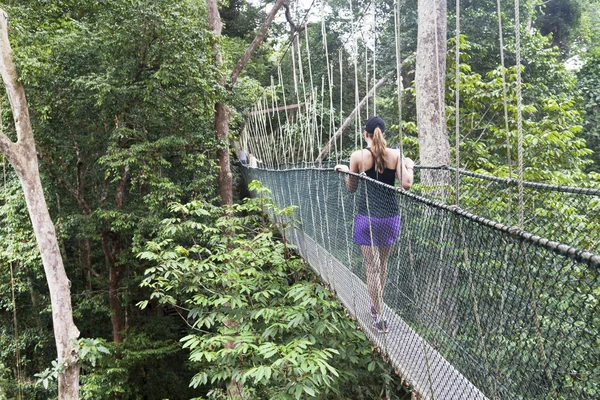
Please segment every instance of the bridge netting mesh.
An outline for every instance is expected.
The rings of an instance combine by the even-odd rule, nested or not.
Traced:
[[[524,218],[522,228],[530,233],[564,243],[577,248],[600,254],[600,190],[595,182],[589,182],[589,187],[572,187],[533,182],[523,182],[523,198]],[[476,215],[511,226],[518,226],[518,183],[517,179],[499,178],[494,176],[459,170],[459,203],[460,207]],[[434,170],[445,171],[448,181],[453,183],[444,187],[443,196],[438,195],[435,199],[449,205],[456,204],[456,189],[454,183],[456,179],[456,169],[451,167],[421,167],[416,170],[416,182],[420,181],[421,171]],[[432,199],[432,191],[423,190],[423,185],[417,184],[411,191]]]
[[[451,184],[444,193],[415,181],[414,190],[406,192],[357,175],[346,175],[357,181],[355,191],[348,190],[344,175],[327,168],[289,168],[282,170],[242,168],[246,181],[259,180],[270,190],[277,207],[296,206],[285,230],[286,237],[337,295],[368,336],[389,359],[399,373],[425,399],[499,399],[596,398],[600,392],[600,291],[599,256],[511,227],[511,182],[473,175],[461,176],[461,208],[445,204],[453,202]],[[559,187],[532,187],[531,210],[526,211],[527,229],[555,240],[583,236],[578,243],[584,248],[597,249],[598,241],[589,228],[597,223],[598,196],[594,191],[576,194]],[[385,320],[388,333],[382,333],[376,323]],[[579,211],[575,199],[565,205],[564,199],[582,198]],[[573,225],[566,223],[574,214]],[[455,170],[445,169],[445,173],[453,174]]]

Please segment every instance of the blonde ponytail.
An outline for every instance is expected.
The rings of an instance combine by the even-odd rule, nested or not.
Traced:
[[[383,136],[384,135],[378,125],[374,130],[373,136],[372,147],[372,153],[374,157],[376,172],[383,173],[385,169],[387,161],[387,151],[386,153],[387,144]]]

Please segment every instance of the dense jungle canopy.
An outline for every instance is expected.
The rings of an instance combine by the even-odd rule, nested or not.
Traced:
[[[293,67],[286,56],[293,33],[307,29],[315,77],[328,73],[322,51],[321,18],[304,20],[309,10],[324,10],[330,53],[349,59],[347,21],[359,20],[373,3],[381,19],[392,19],[393,1],[281,2],[277,16],[238,77],[232,78],[232,72],[251,44],[275,2],[219,1],[222,32],[217,35],[205,0],[0,0],[0,7],[8,13],[9,36],[20,81],[27,98],[43,189],[70,285],[73,319],[81,335],[74,346],[80,368],[80,399],[223,399],[235,392],[235,383],[250,398],[394,399],[411,398],[390,366],[377,354],[329,290],[324,287],[281,237],[278,225],[265,218],[265,209],[285,215],[293,210],[277,210],[267,197],[250,198],[230,146],[239,136],[253,104],[265,95],[279,67],[284,73]],[[588,186],[600,180],[600,3],[596,0],[521,1],[525,179],[562,185]],[[3,155],[0,188],[0,399],[49,399],[58,397],[58,376],[65,366],[58,363],[48,285],[18,175]],[[495,0],[462,0],[461,5],[461,138],[461,161],[466,169],[507,177],[508,168]],[[404,152],[419,163],[414,62],[403,68]],[[455,65],[453,59],[455,2],[448,1],[446,104],[449,142],[454,144]],[[406,57],[417,52],[417,0],[400,2],[401,47]],[[514,2],[503,2],[507,80],[514,88]],[[396,68],[394,32],[382,24],[377,56],[378,76]],[[3,90],[0,102],[0,132],[16,142],[17,132],[8,98]],[[398,106],[398,95],[392,85],[378,93],[378,113],[393,116]],[[223,200],[224,152],[233,177],[231,204]],[[336,113],[349,113],[354,108],[355,97],[336,98]],[[346,62],[345,93],[355,93],[353,63]],[[227,110],[227,131],[221,136],[215,127],[220,107]],[[391,143],[400,140],[392,129]],[[363,88],[365,76],[357,76]]]

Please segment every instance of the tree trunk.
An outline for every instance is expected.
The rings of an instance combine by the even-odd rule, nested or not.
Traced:
[[[445,0],[418,0],[418,39],[416,65],[416,94],[417,118],[420,161],[422,165],[433,166],[450,165],[450,152],[447,131],[444,99],[445,93],[444,85],[445,81],[446,59],[446,26],[447,12]],[[421,175],[422,182],[428,185],[444,185],[448,179],[447,172],[438,170],[430,171],[424,170]]]
[[[215,105],[215,115],[214,119],[215,127],[215,134],[219,148],[216,154],[219,166],[218,180],[220,197],[222,205],[231,205],[233,201],[232,178],[230,167],[228,135],[229,131],[229,111],[223,102],[217,102]],[[221,36],[222,26],[216,0],[206,0],[209,28],[214,34],[214,38],[212,42],[212,50],[214,54],[216,67],[218,70],[222,70],[222,56],[218,42],[218,38]],[[218,83],[225,88],[225,80],[223,75]]]
[[[233,202],[233,188],[232,175],[230,167],[229,124],[230,112],[224,102],[217,102],[215,106],[215,129],[217,142],[222,148],[217,151],[217,158],[220,169],[218,177],[220,197],[222,205],[231,205]],[[231,91],[241,73],[255,51],[263,40],[268,29],[280,8],[284,5],[285,0],[277,0],[271,9],[269,14],[261,26],[256,36],[237,63],[230,76],[229,82],[227,84],[223,77],[218,84],[230,91]],[[217,41],[221,35],[222,25],[216,0],[206,0],[209,28],[214,34],[215,38],[212,43],[212,48],[215,58],[215,62],[217,69],[222,70],[222,56]]]
[[[40,179],[36,149],[24,90],[18,79],[18,75],[12,58],[7,26],[7,14],[0,9],[0,69],[12,109],[14,122],[18,140],[15,144],[4,134],[0,132],[0,151],[5,154],[16,172],[22,186],[29,214],[40,252],[48,284],[52,309],[53,325],[59,363],[64,370],[58,377],[58,387],[59,399],[64,400],[78,399],[80,369],[73,345],[80,334],[73,320],[70,293],[70,284],[65,271],[54,226],[47,208]]]
[[[450,149],[446,126],[445,101],[446,41],[446,0],[418,0],[418,37],[416,67],[416,93],[417,119],[420,161],[422,165],[431,166],[450,165]],[[448,321],[454,321],[456,312],[456,300],[450,295],[443,294],[447,279],[455,274],[454,266],[446,265],[446,248],[442,245],[452,239],[452,227],[446,221],[441,228],[436,251],[439,253],[437,263],[433,268],[422,271],[423,290],[419,292],[417,302],[423,307],[425,312],[444,317]],[[444,202],[451,180],[447,170],[421,170],[421,180],[425,196]]]
[[[105,257],[105,261],[109,274],[109,306],[111,313],[111,320],[113,336],[113,341],[116,343],[122,343],[122,332],[123,328],[122,323],[122,314],[118,294],[118,289],[121,277],[121,272],[120,267],[116,267],[115,252],[111,247],[111,241],[109,229],[103,231],[101,237],[102,247]]]
[[[117,232],[112,233],[107,228],[102,234],[102,246],[105,257],[105,261],[109,272],[109,305],[111,312],[111,319],[113,334],[113,342],[118,343],[123,343],[123,314],[119,299],[118,292],[123,273],[123,266],[119,264],[119,260],[122,250],[122,236]],[[128,176],[128,167],[122,168],[122,176],[116,188],[115,199],[115,210],[122,210]]]
[[[79,381],[79,366],[77,356],[74,352],[73,344],[79,336],[79,332],[73,321],[70,288],[71,284],[67,277],[61,256],[54,226],[49,214],[45,200],[39,174],[35,149],[29,149],[26,156],[21,160],[25,165],[14,166],[24,191],[27,206],[42,259],[51,297],[53,323],[59,363],[63,365],[64,373],[59,375],[58,383],[59,387],[59,399],[78,399]]]
[[[229,205],[233,204],[232,175],[230,165],[229,143],[228,139],[229,129],[229,122],[230,112],[226,105],[219,101],[215,106],[215,128],[217,141],[222,148],[217,151],[217,156],[219,167],[219,177],[218,175],[219,191],[222,205]]]

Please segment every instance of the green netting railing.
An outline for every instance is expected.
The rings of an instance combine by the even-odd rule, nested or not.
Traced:
[[[553,239],[577,248],[600,254],[600,189],[571,187],[529,182],[523,182],[523,200],[524,214],[523,229],[536,235]],[[461,208],[488,219],[512,226],[518,225],[518,180],[502,178],[460,170],[459,203]],[[456,168],[442,167],[441,171],[447,171],[450,182],[447,186],[445,198],[439,200],[447,204],[455,204],[455,190]],[[419,181],[420,174],[433,168],[421,167],[416,169],[415,181]],[[423,193],[421,184],[411,191]]]
[[[417,182],[413,191],[406,192],[357,175],[358,189],[352,193],[345,187],[344,176],[329,169],[291,168],[284,170],[243,169],[246,181],[258,180],[270,189],[278,207],[296,205],[295,226],[287,235],[315,270],[335,291],[350,312],[398,370],[424,398],[555,399],[591,399],[600,397],[600,256],[558,242],[568,239],[586,249],[597,249],[598,200],[584,191],[578,195],[585,200],[575,200],[578,194],[555,188],[532,187],[527,196],[525,230],[517,229],[508,208],[516,209],[516,190],[510,182],[465,175],[461,177],[461,209],[424,197],[427,193],[438,197],[436,190]],[[374,289],[372,267],[378,265],[380,277],[384,278],[382,294],[385,305],[376,312],[388,322],[389,332],[384,335],[370,325]],[[394,228],[377,228],[372,222],[377,215],[398,214],[400,221],[397,237]],[[371,245],[359,245],[356,230],[366,205]],[[392,238],[394,243],[375,243],[377,234]],[[577,215],[574,225],[564,222],[569,215]],[[380,274],[384,263],[388,274]],[[445,198],[452,203],[451,193]]]

